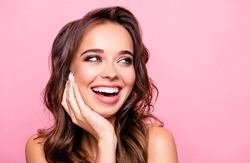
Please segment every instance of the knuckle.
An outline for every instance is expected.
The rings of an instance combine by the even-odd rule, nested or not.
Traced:
[[[78,125],[78,121],[74,118],[71,118],[73,123],[77,125]]]
[[[63,102],[62,100],[61,104],[64,108],[66,104],[64,101]]]
[[[66,100],[68,103],[74,99],[71,97],[67,97]]]

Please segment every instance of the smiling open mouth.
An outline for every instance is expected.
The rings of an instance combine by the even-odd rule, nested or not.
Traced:
[[[91,89],[93,90],[92,91],[97,94],[100,94],[104,96],[114,96],[118,95],[118,94],[120,90],[118,87],[95,87]]]

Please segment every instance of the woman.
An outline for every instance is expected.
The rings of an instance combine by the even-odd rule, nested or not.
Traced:
[[[44,98],[46,106],[54,116],[55,122],[54,126],[50,129],[46,130],[39,130],[38,134],[31,136],[26,145],[26,159],[28,163],[40,163],[44,162],[63,163],[81,163],[85,162],[108,163],[157,163],[161,162],[168,163],[177,163],[177,155],[174,140],[170,132],[164,128],[161,122],[151,114],[152,110],[152,103],[153,92],[158,90],[151,81],[147,74],[146,65],[148,58],[148,52],[142,41],[139,25],[136,19],[130,11],[120,7],[108,7],[94,10],[85,15],[83,18],[69,23],[63,27],[55,39],[53,44],[51,57],[52,65],[52,71],[51,76],[45,90]]]

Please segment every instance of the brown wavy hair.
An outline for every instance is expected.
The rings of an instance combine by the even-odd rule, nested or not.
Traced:
[[[83,136],[89,134],[81,128],[74,124],[69,116],[65,111],[61,105],[63,93],[69,72],[71,63],[81,40],[87,30],[97,24],[108,22],[118,23],[126,29],[130,34],[132,38],[134,47],[134,67],[136,75],[136,80],[131,93],[121,109],[117,112],[114,126],[118,141],[116,155],[116,162],[121,163],[143,163],[147,162],[147,154],[148,130],[147,123],[149,119],[158,121],[163,125],[157,118],[152,115],[153,108],[152,101],[154,91],[158,97],[158,91],[147,73],[146,64],[149,58],[149,54],[147,49],[142,42],[141,30],[138,22],[134,15],[127,9],[120,7],[108,7],[106,8],[100,8],[89,12],[82,18],[67,24],[60,30],[53,43],[51,55],[51,75],[44,91],[44,102],[46,106],[50,111],[54,117],[54,125],[49,129],[39,129],[39,137],[45,138],[44,147],[45,158],[48,162],[65,163],[79,163],[90,162],[91,158],[84,148],[81,142]]]

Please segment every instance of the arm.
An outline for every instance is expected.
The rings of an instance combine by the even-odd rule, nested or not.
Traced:
[[[108,139],[103,139],[98,141],[98,149],[97,154],[96,163],[102,163],[107,162],[111,163],[116,162],[116,152],[117,140],[116,135],[111,135],[106,138]]]
[[[43,148],[43,144],[40,143],[44,142],[40,139],[34,139],[38,136],[36,135],[32,135],[28,140],[26,144],[25,149],[26,163],[47,163],[47,162],[44,156]]]
[[[175,143],[174,139],[172,135],[168,130],[163,127],[155,126],[157,125],[153,125],[149,127],[149,135],[148,154],[148,163],[178,163],[177,152]]]

